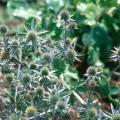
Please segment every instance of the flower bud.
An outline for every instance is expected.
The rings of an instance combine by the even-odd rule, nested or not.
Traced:
[[[47,67],[43,67],[41,70],[41,75],[43,76],[47,76],[49,73],[49,69]]]
[[[37,65],[33,63],[30,64],[30,69],[35,70],[37,67]]]
[[[61,18],[61,19],[66,20],[70,19],[69,18],[69,12],[64,10],[63,11],[62,10],[60,14]]]
[[[24,74],[23,79],[23,83],[25,83],[25,84],[29,82],[30,80],[30,75],[28,74]]]
[[[52,57],[50,53],[46,53],[43,55],[43,59],[45,63],[50,63],[52,61]]]
[[[64,101],[59,101],[57,104],[57,108],[61,110],[65,109],[66,105]]]
[[[36,91],[37,94],[41,96],[43,95],[44,90],[42,86],[37,86]]]
[[[28,40],[35,41],[37,40],[37,33],[34,31],[29,31],[27,34],[27,40],[30,41]]]

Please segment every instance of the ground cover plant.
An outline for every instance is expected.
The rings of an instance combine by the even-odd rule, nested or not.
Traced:
[[[78,1],[77,0],[71,1],[59,1],[53,0],[45,1],[19,0],[19,2],[15,0],[6,1],[8,12],[7,11],[9,21],[1,22],[5,20],[1,18],[0,33],[0,119],[5,120],[120,120],[120,81],[120,41],[119,34],[120,30],[119,17],[119,10],[120,8],[119,1],[112,0],[106,5],[106,1],[97,0],[97,1],[92,0]],[[14,14],[16,18],[12,18]],[[97,8],[98,12],[95,12]]]

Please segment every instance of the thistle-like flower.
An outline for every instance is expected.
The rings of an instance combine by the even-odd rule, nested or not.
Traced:
[[[41,96],[43,95],[44,89],[42,86],[37,86],[36,91],[37,94]]]
[[[45,78],[49,79],[47,80],[52,80],[57,78],[55,74],[55,71],[53,69],[51,72],[47,66],[45,66],[41,68],[40,72],[39,81]]]
[[[28,106],[30,107],[27,107],[25,112],[27,117],[31,117],[35,115],[37,113],[37,109],[33,106]]]
[[[89,117],[94,119],[95,118],[97,117],[97,109],[93,107],[88,109],[88,113]]]
[[[63,101],[59,101],[57,104],[57,108],[61,110],[65,109],[66,105],[67,104]]]
[[[66,22],[69,18],[69,12],[65,10],[64,10],[62,11],[61,11],[60,15],[61,19],[65,20]]]
[[[52,61],[52,57],[50,53],[44,53],[43,55],[43,59],[45,63],[50,63]]]
[[[42,39],[41,39],[40,35],[41,35],[47,32],[48,31],[40,31],[39,33],[38,28],[39,27],[37,23],[36,25],[34,18],[31,23],[31,27],[29,29],[26,25],[25,28],[26,32],[22,33],[18,33],[21,35],[26,35],[26,37],[27,41],[38,42],[40,40],[44,40]]]
[[[103,77],[102,73],[103,73],[102,69],[94,67],[95,66],[90,66],[87,70],[85,75],[88,79],[89,80],[93,79],[91,80],[101,79],[99,78]]]
[[[116,48],[118,47],[114,47],[114,50],[110,50],[112,51],[112,55],[111,55],[110,59],[116,62],[120,62],[120,47]]]
[[[75,60],[79,61],[81,61],[77,58],[82,55],[79,55],[74,49],[70,49],[66,51],[66,59],[70,62],[74,62]]]

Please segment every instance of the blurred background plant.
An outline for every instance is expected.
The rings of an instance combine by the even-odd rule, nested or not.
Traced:
[[[50,86],[52,88],[53,83],[56,82],[56,76],[61,79],[57,84],[61,84],[64,82],[61,80],[65,80],[66,84],[65,85],[68,90],[69,101],[72,106],[81,106],[76,102],[76,93],[81,95],[84,99],[84,101],[77,97],[83,105],[83,107],[85,103],[86,109],[78,109],[78,112],[83,113],[86,111],[89,120],[89,114],[94,116],[96,120],[99,116],[98,113],[103,115],[102,119],[115,119],[109,115],[103,114],[103,110],[101,113],[101,107],[106,110],[110,112],[110,102],[117,108],[120,104],[119,95],[120,97],[120,67],[118,59],[120,58],[119,48],[120,44],[120,13],[120,0],[112,0],[108,1],[104,0],[0,0],[0,24],[6,24],[9,28],[8,33],[1,32],[0,42],[1,41],[1,47],[4,38],[4,45],[8,47],[1,50],[1,61],[2,65],[1,70],[4,75],[7,71],[6,81],[8,79],[12,86],[7,87],[11,90],[7,92],[11,99],[10,105],[12,103],[13,107],[11,108],[16,108],[16,101],[21,102],[21,101],[27,93],[26,90],[30,89],[28,97],[25,103],[21,103],[17,106],[17,110],[22,104],[24,104],[22,108],[24,112],[27,106],[26,104],[31,105],[30,112],[32,107],[36,116],[38,116],[38,113],[42,111],[41,108],[46,109],[50,114],[50,118],[53,114],[44,106],[49,106],[49,104],[51,97],[59,93],[51,93],[51,89],[49,92],[45,86]],[[55,109],[58,113],[55,112],[54,115],[58,114],[58,118],[60,117],[59,115],[63,115],[62,119],[67,116],[69,103],[65,103],[65,111],[64,110],[60,111],[58,109],[58,102],[56,102]],[[30,98],[36,90],[41,96],[35,94],[33,98],[38,100],[45,97],[47,94],[47,97],[42,103],[46,102],[42,107],[38,105],[39,103],[35,102]],[[65,11],[69,11],[67,20],[65,19],[61,20],[61,12],[64,8]],[[15,75],[14,80],[11,80],[11,71],[14,71]],[[39,79],[42,83],[35,88],[38,81],[35,80]],[[17,89],[21,92],[18,98],[16,95]],[[21,90],[21,86],[25,86],[26,91]],[[29,107],[25,112],[29,117]],[[10,118],[13,119],[16,115],[14,113]],[[33,81],[33,77],[37,75],[37,78]],[[24,71],[25,75],[22,75],[21,70]],[[57,98],[61,105],[61,95],[60,100]],[[8,37],[11,40],[8,43]],[[17,72],[16,70],[17,66],[19,68]],[[19,84],[18,77],[21,81]],[[38,49],[41,45],[42,49]],[[90,68],[92,68],[92,72],[90,72]],[[34,108],[35,106],[39,106],[38,108]],[[6,57],[3,63],[4,56]],[[97,107],[94,104],[99,104]],[[17,88],[14,86],[18,84]],[[17,64],[16,67],[13,63]],[[66,113],[67,114],[63,114],[63,111]],[[40,73],[36,72],[40,70]],[[32,105],[29,103],[32,101]],[[114,50],[111,52],[112,48]],[[46,95],[44,96],[44,91]],[[81,58],[81,61],[78,59]],[[10,63],[10,66],[7,64]],[[93,104],[89,104],[93,102]],[[64,92],[64,86],[63,89]],[[84,119],[84,113],[83,116]]]

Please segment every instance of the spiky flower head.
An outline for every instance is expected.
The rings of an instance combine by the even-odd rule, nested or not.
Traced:
[[[28,74],[24,74],[23,77],[23,83],[25,83],[25,84],[29,82],[30,80],[30,75]]]
[[[112,50],[112,54],[110,58],[112,60],[116,62],[120,62],[120,47],[116,48],[118,47],[114,47],[114,50]]]
[[[37,94],[41,96],[42,95],[43,95],[44,90],[42,86],[37,86],[36,91]]]
[[[91,66],[87,69],[87,74],[91,76],[95,76],[97,72],[95,67]]]
[[[57,108],[61,110],[65,109],[66,105],[67,104],[63,101],[59,101],[57,104]]]
[[[6,74],[5,76],[5,80],[9,82],[10,84],[12,82],[14,77],[13,78],[13,74]]]
[[[0,31],[2,34],[7,33],[8,29],[8,27],[7,26],[3,24],[4,25],[0,25]]]
[[[35,70],[37,67],[37,65],[33,63],[30,64],[30,69]]]
[[[76,57],[76,53],[73,49],[69,49],[66,54],[67,59],[71,61],[74,61]]]
[[[49,75],[49,71],[48,67],[44,66],[46,67],[41,68],[41,75],[44,76],[48,76]]]
[[[74,22],[70,22],[68,25],[68,29],[72,30],[73,29],[77,29],[77,24]]]
[[[90,118],[94,118],[97,117],[97,109],[93,107],[88,109],[88,114]]]
[[[35,31],[31,31],[33,30],[29,31],[28,30],[27,37],[28,42],[29,40],[34,41],[38,40],[37,39],[37,32]]]
[[[43,59],[45,63],[50,63],[52,61],[52,57],[50,53],[44,53],[43,55]]]
[[[25,112],[27,117],[31,117],[35,115],[37,112],[37,111],[36,107],[32,106],[28,106],[30,107],[27,107]]]
[[[69,19],[69,12],[65,10],[64,10],[62,11],[61,11],[60,15],[61,19],[65,20],[65,21]]]
[[[55,105],[59,99],[57,95],[54,95],[50,96],[50,104]]]
[[[113,120],[120,120],[120,114],[113,114],[112,116]]]

